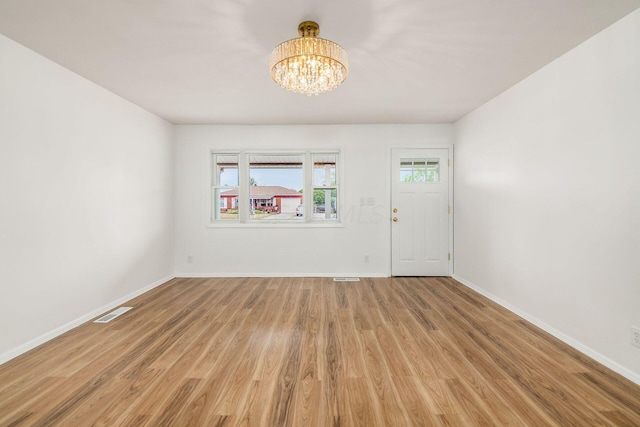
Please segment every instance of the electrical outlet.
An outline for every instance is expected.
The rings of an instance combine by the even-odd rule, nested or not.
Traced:
[[[632,326],[631,325],[632,339],[632,345],[638,347],[640,347],[640,328]]]
[[[369,255],[365,255],[364,258],[364,263],[369,263]]]
[[[193,256],[191,255],[187,255],[186,259],[187,263],[193,263]]]

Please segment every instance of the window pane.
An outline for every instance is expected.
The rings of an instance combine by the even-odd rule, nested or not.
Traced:
[[[303,196],[302,192],[304,185],[303,155],[262,155],[256,154],[249,156],[249,217],[253,220],[294,220],[302,218],[296,215],[296,210],[303,202]]]
[[[400,170],[400,181],[403,182],[412,182],[412,166],[411,164],[407,165],[408,164],[404,161],[406,159],[401,159],[403,160],[401,163]]]
[[[400,182],[440,182],[439,172],[440,170],[439,159],[424,159],[402,158],[400,165]]]
[[[313,183],[314,187],[327,186],[336,186],[336,162],[337,154],[313,154]]]
[[[238,191],[237,187],[230,189],[226,188],[214,187],[213,194],[213,216],[212,220],[238,220],[238,214],[237,199]]]
[[[439,182],[440,180],[439,171],[440,173],[440,168],[439,159],[427,159],[426,164],[426,182]]]
[[[238,178],[238,155],[216,155],[216,175],[213,184],[219,186],[238,186],[239,181]]]
[[[337,219],[338,208],[337,203],[337,188],[315,188],[313,192],[313,220],[333,220]]]

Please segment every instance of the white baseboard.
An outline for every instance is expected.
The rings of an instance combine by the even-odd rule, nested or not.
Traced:
[[[284,273],[250,273],[246,272],[234,273],[223,273],[218,272],[214,273],[176,273],[176,277],[185,278],[226,278],[249,277],[343,277],[378,278],[391,277],[387,274],[383,273],[294,273],[288,272]]]
[[[0,365],[54,338],[122,304],[176,277],[171,275],[154,282],[125,296],[102,306],[84,315],[53,330],[29,341],[19,346],[0,354]]]
[[[640,375],[634,371],[630,370],[598,352],[531,315],[525,312],[496,296],[465,279],[454,274],[452,277],[459,282],[489,299],[557,338],[570,346],[637,384],[640,385]]]

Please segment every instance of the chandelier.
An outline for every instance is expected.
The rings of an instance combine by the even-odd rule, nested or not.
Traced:
[[[314,95],[331,90],[340,85],[346,78],[348,74],[348,57],[343,48],[332,41],[316,37],[319,33],[319,25],[311,21],[305,21],[298,26],[299,38],[286,41],[277,46],[270,55],[270,71],[272,79],[278,84],[287,90],[308,95]]]

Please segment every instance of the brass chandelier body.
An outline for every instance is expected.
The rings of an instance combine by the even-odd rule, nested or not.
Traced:
[[[278,84],[288,90],[308,95],[314,95],[331,90],[340,85],[346,78],[348,74],[348,56],[342,47],[332,41],[316,37],[319,33],[319,25],[312,21],[304,21],[297,27],[300,37],[282,43],[273,50],[270,57],[270,71],[272,79]]]

